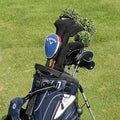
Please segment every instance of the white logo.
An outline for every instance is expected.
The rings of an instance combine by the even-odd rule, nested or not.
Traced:
[[[61,18],[62,20],[66,20],[70,18]]]
[[[49,41],[50,44],[53,44],[53,41]]]
[[[50,44],[56,43],[56,40],[54,38],[50,37],[51,38],[47,38],[47,42],[48,40]]]
[[[16,105],[17,106],[15,102],[12,107],[14,109],[16,109]]]

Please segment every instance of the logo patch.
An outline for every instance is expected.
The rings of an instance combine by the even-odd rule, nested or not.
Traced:
[[[16,105],[17,106],[15,102],[12,107],[14,109],[16,109]]]

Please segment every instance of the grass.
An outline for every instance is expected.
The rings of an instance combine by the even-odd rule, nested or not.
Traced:
[[[34,65],[36,63],[45,64],[46,60],[44,53],[44,41],[47,35],[51,33],[55,33],[55,29],[54,24],[55,20],[57,20],[59,15],[62,10],[68,7],[72,7],[78,11],[82,17],[92,18],[96,25],[97,31],[95,35],[92,40],[91,45],[88,49],[94,52],[94,59],[96,63],[95,69],[91,71],[80,69],[77,75],[77,79],[79,79],[82,86],[83,86],[85,94],[89,101],[94,114],[97,120],[120,120],[120,101],[120,64],[119,60],[120,56],[120,40],[119,42],[120,34],[120,23],[119,19],[120,7],[119,9],[120,2],[111,0],[74,0],[56,0],[34,0],[18,0],[0,0],[0,120],[7,114],[10,100],[16,97],[23,97],[30,91],[32,83],[33,77],[34,72],[35,74]],[[88,110],[84,106],[84,112],[81,118],[85,120],[91,119]],[[80,106],[83,102],[81,95],[80,94],[79,99]]]

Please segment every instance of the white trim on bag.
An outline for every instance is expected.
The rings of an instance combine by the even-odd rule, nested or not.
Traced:
[[[41,101],[38,106],[34,111],[35,112],[39,109],[46,95],[48,91],[46,91]]]

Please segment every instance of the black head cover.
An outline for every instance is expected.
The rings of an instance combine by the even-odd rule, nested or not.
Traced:
[[[80,62],[79,67],[80,67],[90,70],[94,69],[95,65],[95,62],[93,61],[88,62],[83,60],[83,61]]]
[[[57,34],[61,37],[65,34],[69,34],[69,37],[71,37],[78,33],[79,32],[84,30],[82,26],[75,24],[74,20],[69,18],[61,18],[57,20],[54,24],[56,27],[56,34]]]
[[[84,52],[77,55],[76,57],[76,61],[80,61],[84,60],[84,61],[88,62],[92,61],[93,57],[93,52],[92,52],[88,50],[84,50]]]
[[[62,71],[64,70],[65,65],[73,64],[73,62],[77,53],[82,49],[83,49],[84,46],[83,46],[82,42],[78,41],[74,41],[76,42],[72,42],[66,45],[60,52],[55,64],[54,69],[56,69]]]

